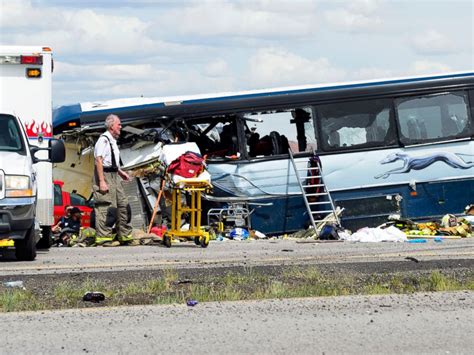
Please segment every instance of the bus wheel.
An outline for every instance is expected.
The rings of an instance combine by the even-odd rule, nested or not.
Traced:
[[[28,230],[24,239],[20,240],[15,240],[15,253],[17,260],[24,261],[33,261],[36,257],[36,251],[35,234],[34,223],[33,226]]]
[[[49,249],[52,245],[52,234],[51,227],[47,226],[45,227],[41,227],[41,232],[42,236],[41,238],[36,245],[37,249]]]

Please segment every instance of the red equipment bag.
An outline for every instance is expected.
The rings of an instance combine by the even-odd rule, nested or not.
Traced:
[[[190,178],[198,176],[204,169],[204,159],[200,154],[189,151],[183,154],[169,164],[167,171],[172,174],[178,175],[186,178]]]

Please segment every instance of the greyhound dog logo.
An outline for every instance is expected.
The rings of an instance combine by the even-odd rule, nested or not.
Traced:
[[[456,169],[469,169],[474,167],[474,161],[466,161],[461,158],[461,156],[472,156],[467,154],[444,152],[436,152],[429,155],[417,156],[413,156],[403,153],[391,153],[380,162],[382,164],[387,164],[395,162],[400,159],[403,163],[403,166],[390,170],[382,174],[375,176],[376,179],[382,178],[384,179],[388,178],[392,174],[401,174],[410,172],[412,170],[422,170],[435,163],[436,162],[442,162]]]

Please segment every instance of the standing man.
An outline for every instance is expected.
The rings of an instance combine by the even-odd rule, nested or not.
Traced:
[[[132,228],[128,221],[127,210],[128,201],[121,184],[121,180],[130,181],[129,175],[124,171],[120,169],[120,157],[116,139],[120,136],[121,124],[120,118],[116,115],[112,114],[106,117],[105,124],[106,132],[101,135],[95,145],[94,153],[95,161],[95,166],[93,190],[93,194],[95,205],[96,231],[97,231],[96,242],[98,245],[113,242],[115,236],[121,244],[126,244],[131,241]],[[112,234],[112,229],[115,224],[116,230],[116,235]]]

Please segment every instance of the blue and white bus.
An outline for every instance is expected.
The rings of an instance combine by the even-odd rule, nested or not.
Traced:
[[[319,156],[325,182],[336,205],[344,208],[341,225],[353,230],[365,226],[375,226],[385,221],[391,213],[415,220],[436,219],[447,213],[461,213],[466,205],[474,202],[474,71],[428,76],[263,90],[209,95],[163,98],[139,98],[80,104],[61,107],[54,111],[54,133],[74,137],[74,130],[80,128],[81,134],[93,136],[94,132],[102,129],[105,116],[113,112],[122,117],[122,124],[145,130],[165,131],[170,128],[182,133],[183,139],[195,142],[206,156],[216,196],[230,196],[270,203],[255,209],[251,217],[253,227],[265,233],[284,233],[303,228],[309,219],[288,153],[290,147],[298,165],[305,165],[314,152]],[[136,138],[126,133],[122,139],[123,148]]]

